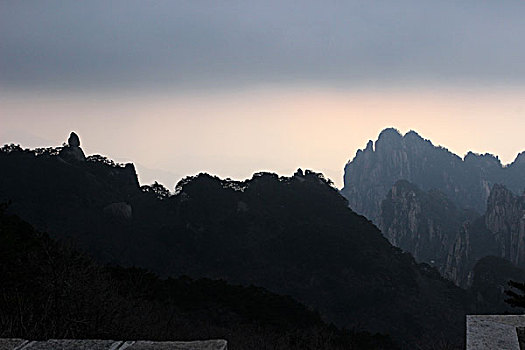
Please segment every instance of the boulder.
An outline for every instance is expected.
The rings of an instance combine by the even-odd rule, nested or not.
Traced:
[[[75,132],[71,132],[69,137],[68,139],[68,143],[69,147],[80,147],[80,141],[79,137]]]
[[[68,139],[68,144],[62,148],[59,155],[63,159],[67,161],[85,161],[86,157],[83,151],[80,147],[80,140],[78,136],[75,132],[71,132],[71,133]]]
[[[112,203],[106,206],[103,210],[105,214],[113,217],[119,219],[127,220],[131,220],[132,218],[132,206],[129,204],[125,202],[119,202],[117,203]]]

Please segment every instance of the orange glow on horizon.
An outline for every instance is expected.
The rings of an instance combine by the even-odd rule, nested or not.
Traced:
[[[354,156],[357,149],[364,148],[369,139],[375,140],[384,127],[396,127],[403,133],[413,129],[436,145],[441,145],[462,156],[469,150],[481,153],[489,152],[498,155],[504,164],[511,162],[519,152],[524,150],[525,112],[525,89],[491,91],[487,90],[436,89],[429,91],[306,89],[265,88],[239,92],[179,94],[167,94],[160,96],[133,96],[114,98],[74,95],[22,96],[11,94],[0,97],[0,143],[16,142],[28,147],[44,146],[38,141],[49,140],[54,146],[62,143],[72,129],[79,133],[86,154],[101,153],[119,160],[125,159],[139,163],[149,168],[171,171],[179,176],[190,175],[203,171],[239,179],[250,177],[253,172],[264,170],[289,175],[298,167],[321,171],[341,187],[344,164]],[[142,180],[149,183],[154,179],[147,178]]]

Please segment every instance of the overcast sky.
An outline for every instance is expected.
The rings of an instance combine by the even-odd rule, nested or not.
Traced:
[[[413,0],[386,1],[132,1],[0,1],[0,143],[17,141],[34,147],[44,142],[59,145],[71,128],[78,131],[87,149],[142,164],[145,182],[153,179],[155,172],[173,187],[170,179],[203,170],[223,176],[244,177],[259,169],[287,173],[300,166],[326,172],[338,185],[346,162],[384,127],[393,126],[405,131],[412,129],[459,153],[472,150],[497,153],[508,163],[525,145],[519,132],[525,132],[525,0],[481,1]]]

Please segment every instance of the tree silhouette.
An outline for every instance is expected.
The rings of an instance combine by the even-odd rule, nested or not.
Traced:
[[[0,338],[22,338],[32,340],[57,338],[100,339],[144,339],[160,341],[164,340],[226,338],[232,349],[256,350],[261,349],[290,350],[314,349],[323,350],[366,350],[398,349],[387,336],[338,329],[323,322],[319,315],[290,297],[274,294],[260,287],[233,285],[221,280],[200,279],[196,280],[186,277],[160,279],[157,275],[142,269],[97,264],[89,257],[35,229],[17,216],[5,214],[9,203],[0,202],[0,290]]]
[[[141,191],[145,193],[149,193],[153,194],[156,198],[162,200],[168,198],[170,195],[170,191],[164,186],[156,181],[151,185],[144,185],[140,187]]]

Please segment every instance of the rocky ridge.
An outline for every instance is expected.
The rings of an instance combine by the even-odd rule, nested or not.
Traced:
[[[401,179],[394,185],[382,204],[378,225],[390,242],[406,251],[411,252],[418,261],[428,263],[436,267],[441,274],[458,285],[466,287],[472,283],[473,268],[477,261],[485,256],[495,256],[506,259],[517,266],[525,267],[525,196],[516,196],[504,186],[497,184],[492,187],[487,203],[487,210],[482,216],[473,211],[459,208],[440,191],[423,191],[413,184]]]
[[[377,224],[380,212],[381,203],[392,187],[399,180],[406,180],[415,184],[424,191],[436,189],[442,192],[461,209],[472,209],[482,214],[485,210],[491,187],[496,183],[505,184],[513,193],[521,193],[525,187],[525,152],[518,155],[513,163],[504,167],[498,158],[490,154],[481,155],[470,152],[463,159],[442,147],[433,145],[431,141],[425,139],[412,130],[403,136],[396,129],[388,128],[381,132],[376,142],[369,141],[365,149],[357,151],[355,157],[345,165],[344,186],[341,192],[348,200],[351,208]]]
[[[461,210],[442,193],[436,190],[427,192],[421,190],[415,185],[405,180],[399,180],[392,188],[382,203],[378,226],[392,244],[412,254],[417,261],[424,262],[436,267],[442,275],[458,284],[463,272],[457,270],[463,265],[466,253],[463,249],[463,241],[469,241],[469,226],[478,216],[475,212],[467,210]]]

